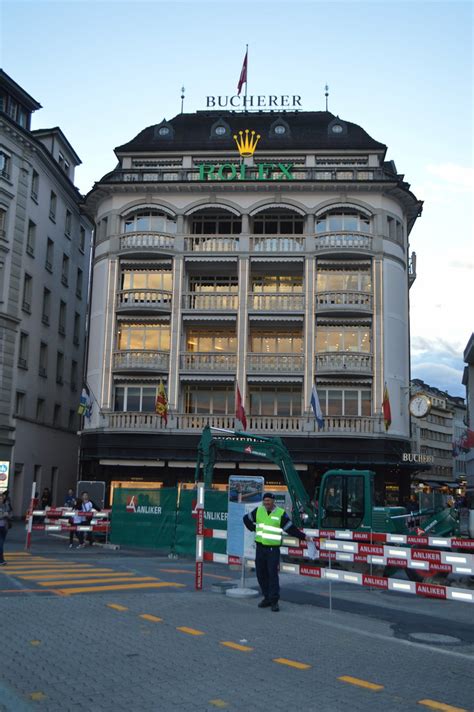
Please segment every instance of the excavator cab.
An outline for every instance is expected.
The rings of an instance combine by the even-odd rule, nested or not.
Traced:
[[[330,470],[323,475],[319,495],[318,527],[324,529],[365,529],[370,530],[372,526],[373,490],[374,473],[367,471],[345,470]]]

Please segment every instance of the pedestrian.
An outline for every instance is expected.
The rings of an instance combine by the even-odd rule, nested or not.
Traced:
[[[51,507],[52,503],[52,495],[49,489],[50,488],[45,487],[41,496],[41,509],[46,509],[46,507]]]
[[[94,508],[92,503],[87,492],[82,492],[79,510],[78,514],[74,517],[75,523],[79,524],[83,524],[90,520],[79,513],[84,512],[91,512]],[[81,531],[77,531],[77,536],[79,540],[79,544],[77,548],[82,548],[85,546],[84,539],[84,533]],[[92,547],[93,543],[92,535],[90,532],[88,536],[89,543]]]
[[[7,534],[11,520],[11,516],[10,507],[6,502],[4,493],[0,493],[0,566],[4,566],[7,563],[4,558],[4,544]]]
[[[275,496],[268,492],[263,494],[263,504],[246,514],[243,519],[244,525],[251,531],[255,531],[256,553],[256,571],[258,582],[262,591],[263,598],[257,606],[261,608],[271,607],[271,611],[278,612],[280,591],[278,569],[279,571],[280,549],[282,541],[282,531],[301,540],[306,540],[306,535],[293,524],[283,508],[276,506]]]
[[[72,488],[69,488],[64,503],[64,507],[66,508],[75,510],[77,506],[77,499]],[[69,531],[69,548],[73,548],[74,534],[74,529],[71,528]],[[69,520],[69,527],[73,526],[74,522],[74,518],[70,516]]]
[[[6,489],[3,493],[5,503],[9,509],[10,514],[14,513],[13,512],[13,508],[12,506],[10,494],[8,489]]]

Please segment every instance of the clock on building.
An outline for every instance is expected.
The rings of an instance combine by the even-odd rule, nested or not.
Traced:
[[[430,398],[426,395],[422,393],[418,393],[413,396],[410,401],[409,406],[410,413],[415,417],[421,418],[426,416],[430,412],[431,406],[431,402]]]

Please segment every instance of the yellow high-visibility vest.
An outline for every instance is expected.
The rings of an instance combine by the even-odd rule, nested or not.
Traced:
[[[256,521],[256,532],[255,541],[266,546],[280,546],[282,541],[282,531],[280,526],[281,518],[284,513],[284,509],[276,506],[269,514],[262,504],[257,510]]]

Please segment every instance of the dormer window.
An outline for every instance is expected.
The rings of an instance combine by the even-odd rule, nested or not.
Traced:
[[[222,139],[228,137],[231,133],[229,125],[221,118],[211,126],[210,137],[213,138],[217,138]]]
[[[269,133],[270,138],[287,138],[290,134],[289,124],[281,118],[277,118],[273,123],[270,128],[270,135]]]
[[[331,121],[328,126],[328,135],[334,138],[347,135],[347,125],[337,117]]]
[[[154,132],[154,139],[170,140],[174,138],[174,130],[171,124],[164,119],[159,125],[155,127]]]

